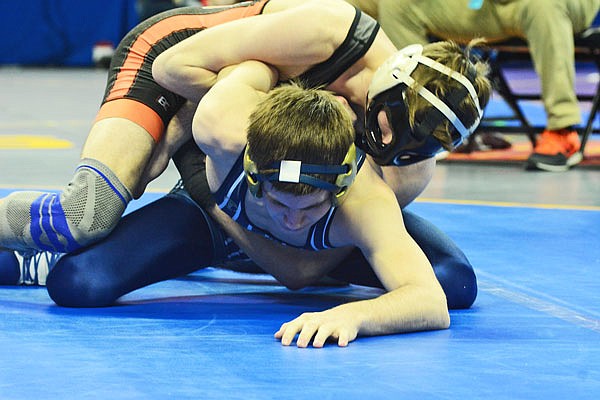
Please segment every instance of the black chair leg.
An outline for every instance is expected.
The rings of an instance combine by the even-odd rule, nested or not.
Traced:
[[[494,86],[496,90],[509,106],[517,119],[526,133],[531,142],[533,147],[535,147],[536,141],[536,136],[534,131],[517,101],[517,96],[513,93],[501,68],[498,61],[492,58],[490,63],[492,80]]]
[[[599,83],[595,94],[592,103],[592,105],[585,129],[583,132],[581,139],[581,145],[580,152],[583,153],[587,142],[591,133],[593,130],[593,124],[600,105],[600,83]]]

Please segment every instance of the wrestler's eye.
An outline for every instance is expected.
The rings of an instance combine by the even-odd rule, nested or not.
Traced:
[[[318,201],[312,204],[310,204],[304,207],[298,208],[291,207],[288,205],[267,194],[266,198],[273,208],[280,208],[299,211],[308,211],[320,209],[320,208],[325,206],[329,207],[331,201],[329,196],[325,197],[322,201]]]
[[[270,197],[268,197],[268,201],[273,205],[271,206],[282,208],[289,208],[288,206]]]

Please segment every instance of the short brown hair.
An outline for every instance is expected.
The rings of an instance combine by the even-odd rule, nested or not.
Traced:
[[[294,160],[312,164],[329,165],[341,165],[354,139],[354,130],[352,120],[349,113],[331,92],[321,89],[304,88],[298,83],[294,83],[283,85],[271,91],[250,116],[247,133],[248,155],[259,171],[268,170],[273,163],[284,160]],[[317,191],[315,187],[300,183],[272,182],[274,189],[298,195],[304,195]],[[331,183],[335,182],[336,176],[323,174],[314,174],[317,178]]]

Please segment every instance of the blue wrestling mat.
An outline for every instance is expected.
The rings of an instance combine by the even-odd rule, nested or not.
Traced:
[[[283,347],[272,337],[281,324],[307,311],[319,311],[347,301],[377,296],[379,291],[360,287],[317,287],[290,292],[268,276],[241,274],[208,269],[183,278],[153,285],[123,297],[118,306],[94,309],[68,309],[55,306],[43,288],[0,287],[0,399],[63,399],[67,398],[126,399],[564,399],[598,399],[600,394],[600,251],[598,244],[600,209],[561,209],[419,202],[411,205],[411,210],[437,224],[459,244],[471,260],[479,277],[480,292],[472,309],[451,312],[452,325],[449,330],[357,339],[344,349],[330,343],[323,349]],[[151,194],[134,203],[135,207],[158,196]]]

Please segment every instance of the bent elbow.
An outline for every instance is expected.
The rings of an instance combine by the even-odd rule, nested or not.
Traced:
[[[198,146],[206,152],[213,155],[215,151],[220,153],[229,149],[228,135],[222,130],[223,120],[219,111],[218,104],[210,104],[207,98],[201,101],[194,115],[192,123],[192,129],[193,137]]]
[[[192,120],[192,131],[194,139],[198,145],[205,145],[210,142],[211,134],[217,126],[217,119],[214,113],[209,112],[209,110],[204,101],[201,101],[198,106]]]
[[[172,66],[172,57],[164,52],[157,56],[157,57],[152,64],[152,76],[155,81],[160,85],[172,91],[171,85],[173,80],[176,75],[173,67]]]
[[[198,72],[189,66],[186,62],[185,56],[177,53],[172,53],[166,51],[157,56],[152,65],[152,77],[159,85],[170,91],[187,98],[190,87],[194,87],[196,78]]]
[[[438,328],[436,329],[444,330],[442,329],[447,329],[450,327],[451,323],[449,312],[446,310],[445,312],[441,312],[439,317],[438,320]]]
[[[238,152],[246,145],[246,139],[245,130],[231,121],[235,119],[231,115],[231,111],[224,102],[220,101],[218,96],[212,96],[209,92],[200,102],[194,115],[192,123],[192,130],[194,139],[199,146],[208,154],[215,155],[219,153],[231,153]]]
[[[434,305],[434,309],[432,310],[431,315],[433,316],[432,321],[434,325],[433,329],[447,329],[450,327],[451,321],[445,295],[442,295],[432,303]]]
[[[439,293],[436,291],[429,293],[420,299],[419,303],[425,306],[421,309],[422,315],[421,313],[422,318],[419,323],[420,327],[419,330],[439,330],[448,329],[451,323],[449,311],[447,304],[446,298],[443,292]]]
[[[439,307],[438,308],[430,310],[427,315],[423,322],[422,330],[444,330],[449,328],[451,324],[451,321],[449,313],[447,309],[445,310]]]

